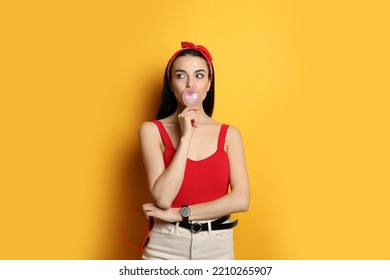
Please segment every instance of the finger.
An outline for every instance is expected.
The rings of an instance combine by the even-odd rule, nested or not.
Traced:
[[[149,211],[145,213],[145,218],[148,219],[151,217],[154,217],[154,212],[150,211]]]
[[[192,118],[197,116],[197,114],[193,111],[188,111],[190,112],[183,113],[179,115],[179,118],[183,118],[181,119],[185,118],[192,117]]]
[[[183,119],[185,126],[192,126],[193,124],[197,119],[195,116],[189,116],[185,118],[184,117],[184,121]]]
[[[155,204],[151,203],[146,203],[141,206],[144,208],[151,208],[149,207],[154,205]]]
[[[184,113],[183,113],[179,115],[180,117],[185,118],[191,116],[189,117],[194,117],[199,115],[194,111],[189,111]]]
[[[179,116],[181,115],[185,115],[189,113],[195,113],[200,109],[196,108],[192,108],[186,107],[179,115]]]
[[[194,127],[198,127],[199,125],[199,117],[200,116],[196,115],[193,121],[193,125]]]
[[[150,210],[146,211],[143,213],[143,216],[147,219],[149,219],[150,216],[152,216],[152,211],[148,211]]]
[[[148,204],[143,204],[142,207],[142,215],[144,215],[145,216],[147,212],[152,211],[154,206],[154,204],[150,203],[146,203]]]
[[[198,120],[194,120],[193,125],[196,129],[199,125],[199,121]]]
[[[196,111],[200,109],[197,107],[185,107],[183,111],[181,112],[183,112],[192,111],[190,110]]]

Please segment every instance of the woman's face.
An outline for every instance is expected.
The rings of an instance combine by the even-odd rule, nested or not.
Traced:
[[[209,72],[208,68],[207,63],[203,58],[195,56],[183,56],[176,58],[171,67],[171,90],[174,92],[175,96],[179,103],[185,106],[182,99],[183,94],[188,93],[197,93],[202,101],[206,98],[206,96],[211,84],[211,80],[209,78]]]

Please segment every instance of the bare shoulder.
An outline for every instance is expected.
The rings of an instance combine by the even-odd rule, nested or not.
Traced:
[[[158,136],[158,129],[155,123],[148,121],[143,123],[142,123],[139,129],[139,135],[141,139],[148,138],[154,138]]]
[[[225,145],[226,150],[229,150],[229,147],[239,147],[243,145],[242,137],[240,132],[239,129],[233,126],[229,126],[227,132],[226,136]]]
[[[233,126],[229,126],[227,132],[227,141],[241,141],[241,134],[238,128],[237,128]]]

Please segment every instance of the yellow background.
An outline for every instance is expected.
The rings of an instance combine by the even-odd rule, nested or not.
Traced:
[[[244,138],[252,192],[250,212],[236,215],[241,224],[235,229],[236,258],[241,259],[390,259],[390,207],[389,64],[389,1],[234,1],[230,0],[166,1],[47,1],[1,4],[1,65],[0,214],[0,259],[138,259],[140,254],[122,244],[118,230],[124,229],[129,240],[138,245],[142,242],[146,224],[142,218],[128,209],[149,201],[139,147],[137,132],[141,123],[154,118],[159,101],[164,69],[169,58],[180,46],[180,41],[192,41],[206,46],[213,55],[216,74],[216,96],[215,119],[239,127]]]

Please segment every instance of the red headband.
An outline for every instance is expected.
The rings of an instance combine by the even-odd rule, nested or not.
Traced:
[[[199,45],[195,45],[194,43],[190,42],[181,42],[181,45],[182,49],[178,50],[171,58],[168,63],[167,69],[167,73],[168,79],[169,80],[170,71],[171,65],[175,58],[182,52],[187,49],[190,49],[195,50],[201,53],[206,60],[208,64],[210,73],[210,78],[211,80],[213,75],[212,71],[213,67],[212,66],[212,57],[208,50],[203,46]]]

